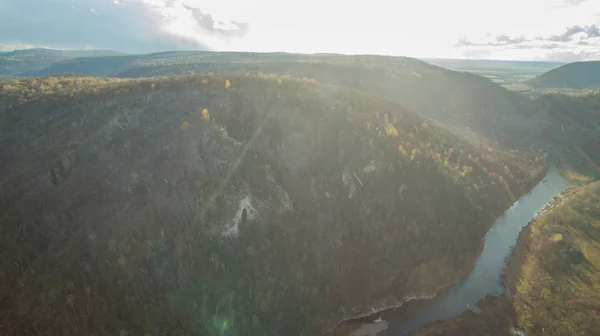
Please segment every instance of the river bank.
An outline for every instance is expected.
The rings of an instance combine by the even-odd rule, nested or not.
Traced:
[[[500,295],[490,295],[478,302],[479,312],[467,311],[454,318],[429,324],[411,334],[411,336],[460,335],[513,335],[519,333],[529,334],[538,331],[551,335],[573,334],[575,330],[582,331],[586,334],[591,330],[598,330],[599,322],[597,309],[593,309],[594,304],[600,310],[597,300],[590,298],[590,294],[595,292],[590,286],[598,275],[594,267],[590,267],[599,250],[597,238],[600,231],[597,224],[593,225],[593,216],[589,216],[600,208],[596,203],[600,198],[599,185],[590,186],[569,187],[562,191],[560,196],[555,196],[521,232],[504,271],[502,282],[508,291]],[[581,313],[580,308],[585,310],[584,316],[591,316],[584,324],[581,319],[573,317]],[[585,233],[578,237],[571,236],[572,233]],[[583,222],[578,218],[588,218]],[[588,204],[580,204],[588,200]],[[573,323],[567,321],[573,319]]]
[[[502,283],[511,293],[515,293],[519,274],[518,273],[524,264],[526,255],[531,249],[531,235],[532,225],[536,219],[533,219],[522,229],[517,240],[517,243],[514,247],[508,260],[507,267],[506,267],[502,276]],[[567,199],[573,196],[579,189],[578,187],[568,187],[561,192],[560,196],[555,196],[536,215],[539,216],[550,211]]]
[[[446,320],[431,323],[411,333],[410,336],[465,336],[469,335],[478,336],[482,335],[495,336],[505,336],[514,335],[516,321],[516,317],[512,308],[512,301],[508,295],[488,295],[477,303],[478,312],[468,310],[456,317]]]
[[[418,312],[422,312],[427,309],[425,307],[440,299],[445,300],[447,296],[443,296],[450,289],[464,285],[466,277],[472,273],[485,247],[485,240],[482,240],[481,247],[473,257],[472,261],[466,262],[465,267],[457,271],[453,281],[449,284],[433,291],[432,293],[426,294],[421,293],[419,297],[426,297],[427,299],[415,300],[415,298],[408,297],[395,303],[380,306],[376,308],[364,315],[342,321],[329,335],[354,335],[353,332],[358,330],[365,325],[372,324],[380,318],[391,323],[388,330],[376,333],[368,334],[363,335],[376,335],[397,334],[399,325],[403,325],[403,321],[397,319],[397,315],[402,315],[404,310],[405,305],[410,305],[409,311],[414,309]],[[537,186],[541,185],[543,180],[548,180],[549,169],[545,171],[537,172],[528,189],[530,193]],[[506,212],[514,208],[520,201],[516,201],[509,210],[505,208],[504,215],[500,212],[495,216],[490,219],[490,223],[487,227],[489,228],[494,226],[498,219],[504,216]],[[553,168],[551,178],[557,178],[562,182],[565,180]],[[477,297],[474,301],[472,298],[460,306],[465,307],[478,301]],[[519,197],[519,199],[527,193],[523,192]],[[401,328],[400,334],[407,332]],[[410,326],[408,331],[413,330],[414,326]],[[460,314],[461,310],[454,314]],[[501,276],[498,274],[496,280]]]

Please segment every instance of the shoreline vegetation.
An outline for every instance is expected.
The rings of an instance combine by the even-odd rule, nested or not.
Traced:
[[[513,250],[502,278],[503,284],[508,288],[508,292],[502,295],[490,295],[476,304],[481,310],[477,313],[468,311],[453,319],[431,323],[412,333],[411,336],[460,335],[512,335],[519,332],[529,335],[545,334],[552,335],[591,335],[600,329],[600,305],[598,301],[598,282],[600,275],[600,181],[585,185],[569,187],[556,197],[523,229]]]
[[[353,331],[358,330],[361,326],[374,323],[383,312],[398,309],[411,300],[427,300],[432,299],[444,291],[464,280],[472,270],[475,262],[483,250],[485,241],[485,235],[481,240],[481,246],[472,263],[470,269],[462,271],[460,279],[428,295],[426,294],[415,294],[414,298],[406,300],[380,308],[372,308],[372,312],[343,320],[338,323],[335,328],[324,334],[328,336],[343,336],[351,334]],[[548,171],[549,167],[547,164],[542,172],[537,175],[527,188],[526,191],[518,195],[517,200],[529,192],[539,183],[542,183],[544,177]],[[502,212],[490,223],[488,230],[492,227],[496,220],[502,216]],[[513,205],[508,205],[504,211],[506,211]],[[487,296],[482,302],[484,305],[483,301],[488,300]]]
[[[568,167],[565,167],[560,170],[561,174],[562,175],[568,180],[574,182],[582,183],[586,183],[590,182],[594,180],[594,177],[589,176],[578,172]]]

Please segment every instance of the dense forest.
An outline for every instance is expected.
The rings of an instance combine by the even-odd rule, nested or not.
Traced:
[[[140,65],[132,66],[118,73],[119,77],[143,77],[179,74],[236,73],[261,73],[287,75],[312,78],[320,82],[356,89],[390,100],[398,102],[427,116],[443,122],[469,128],[482,134],[490,135],[492,139],[515,146],[523,144],[514,141],[515,137],[520,140],[533,130],[526,127],[532,123],[526,119],[527,114],[522,112],[524,108],[524,98],[497,85],[485,78],[471,74],[452,71],[413,59],[399,58],[386,61],[385,57],[367,56],[350,57],[338,56],[330,58],[318,58],[308,61],[267,61],[247,63],[223,62],[171,64],[163,65]]]
[[[511,147],[528,148],[531,140],[539,137],[536,133],[535,120],[528,119],[528,114],[524,113],[526,98],[505,89],[486,78],[469,73],[453,71],[412,58],[371,55],[354,56],[333,54],[307,54],[184,51],[180,52],[165,52],[143,55],[128,55],[109,57],[85,57],[59,60],[44,68],[36,68],[21,72],[20,76],[37,77],[65,73],[128,78],[198,74],[258,74],[262,73],[312,78],[320,82],[364,91],[376,96],[397,102],[422,114],[440,121],[472,130]]]
[[[283,335],[294,329],[298,335],[313,335],[333,328],[340,320],[397,303],[414,293],[434,293],[459,280],[470,270],[492,221],[543,176],[546,160],[544,152],[506,151],[486,140],[476,144],[392,101],[350,89],[279,75],[215,75],[134,79],[63,76],[15,80],[0,86],[0,208],[0,325],[7,334],[121,334]]]
[[[101,54],[90,57],[54,58],[53,62],[42,62],[47,66],[42,68],[37,64],[17,75],[22,76],[45,76],[65,73],[130,78],[197,74],[204,75],[211,73],[219,75],[238,74],[272,74],[314,79],[320,82],[362,91],[381,98],[397,102],[421,114],[457,128],[459,133],[473,133],[512,148],[527,149],[538,147],[558,156],[565,154],[559,147],[571,148],[565,138],[557,139],[557,130],[570,126],[561,124],[555,113],[552,98],[570,100],[563,92],[550,99],[546,95],[532,99],[508,90],[484,77],[462,71],[453,71],[412,58],[371,55],[302,54],[188,51],[179,51],[139,55],[110,56]],[[573,78],[579,80],[593,73],[594,62],[583,62],[566,65],[550,71],[532,80],[551,76],[555,72],[565,73],[559,78]],[[28,53],[24,51],[10,57],[21,60],[21,64],[29,64],[25,55],[38,58],[48,57],[48,51],[34,49]],[[562,104],[571,116],[580,113],[580,105]],[[584,76],[579,69],[585,67]],[[475,64],[472,71],[478,72]]]
[[[542,126],[545,142],[543,146],[560,157],[565,165],[569,165],[593,175],[599,173],[600,159],[600,106],[600,92],[591,92],[577,94],[549,93],[537,98],[532,102],[535,106],[534,117],[543,121]]]

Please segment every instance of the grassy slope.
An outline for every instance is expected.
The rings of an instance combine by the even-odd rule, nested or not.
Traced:
[[[457,318],[431,324],[413,334],[418,335],[512,335],[511,329],[522,330],[525,335],[595,335],[600,328],[600,186],[600,181],[586,186],[570,189],[563,200],[559,200],[549,209],[529,226],[521,235],[508,268],[507,279],[514,294],[500,297],[489,297],[481,303],[483,311],[478,315],[468,311]]]
[[[416,292],[432,292],[460,279],[470,269],[492,220],[534,183],[536,165],[526,159],[528,154],[511,155],[489,148],[477,147],[399,105],[350,90],[274,76],[189,77],[130,80],[81,77],[55,77],[17,81],[1,88],[0,112],[1,206],[0,249],[0,299],[6,303],[0,311],[0,322],[9,334],[48,334],[181,333],[193,331],[200,334],[254,335],[311,334],[332,327],[338,321]]]
[[[578,62],[570,63],[549,71],[528,81],[527,84],[534,87],[543,88],[576,89],[582,89],[587,87],[600,85],[600,61],[589,61],[587,62]]]

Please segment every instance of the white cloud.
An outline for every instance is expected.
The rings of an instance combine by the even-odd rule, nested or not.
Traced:
[[[452,48],[459,37],[467,37],[472,41],[486,41],[492,36],[506,36],[533,39],[537,36],[549,36],[562,34],[567,26],[599,24],[597,15],[600,11],[600,0],[575,1],[555,0],[509,0],[497,1],[461,0],[449,1],[439,0],[399,1],[375,0],[356,2],[337,0],[307,0],[292,2],[269,0],[223,0],[219,1],[169,0],[121,0],[132,2],[141,2],[163,16],[163,28],[170,33],[202,41],[215,49],[226,50],[363,53],[390,54],[429,57],[461,56],[466,50]],[[216,35],[199,28],[189,8],[196,8],[209,15],[215,20],[215,28],[230,29],[234,26],[232,22],[248,23],[248,33],[234,38]],[[523,49],[510,51],[491,47],[488,52],[499,57],[535,58],[550,51],[541,48]],[[587,51],[593,55],[593,46]]]
[[[543,57],[554,49],[563,49],[593,57],[598,54],[598,43],[580,32],[563,41],[555,41],[559,46],[551,49],[549,44],[530,43],[531,48],[500,46],[470,46],[452,47],[462,37],[475,44],[497,42],[496,37],[505,36],[510,40],[520,39],[532,41],[539,37],[561,36],[567,27],[600,25],[600,0],[496,0],[492,1],[470,0],[370,0],[366,1],[328,0],[301,0],[295,1],[261,0],[66,0],[74,4],[93,3],[97,13],[121,17],[128,16],[140,25],[140,36],[144,30],[173,40],[177,38],[219,50],[364,53],[402,55],[426,57],[501,57],[534,58]],[[147,41],[147,49],[152,49],[151,40],[144,35]],[[130,29],[123,29],[123,35],[132,34]],[[113,7],[110,11],[106,5]]]

